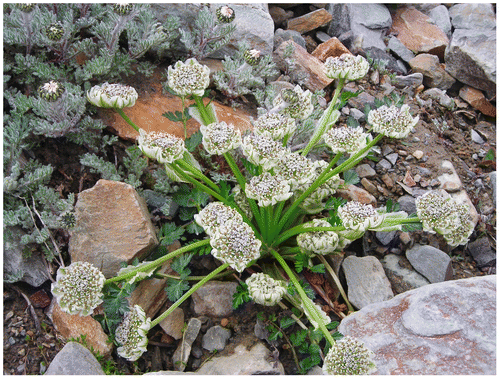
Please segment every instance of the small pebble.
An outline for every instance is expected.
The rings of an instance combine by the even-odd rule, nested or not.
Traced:
[[[25,365],[24,363],[20,365],[16,368],[16,371],[18,374],[22,374],[25,370]]]
[[[417,150],[412,154],[416,159],[420,160],[424,155],[423,151],[419,150]]]
[[[16,342],[16,341],[13,337],[9,337],[8,341],[10,345],[14,345]]]
[[[24,348],[18,351],[18,355],[24,356],[26,352]]]
[[[223,318],[220,322],[220,324],[222,327],[226,327],[229,323],[229,320],[227,318]]]
[[[5,316],[5,317],[4,321],[8,321],[9,319],[13,317],[14,313],[13,311],[9,311]]]

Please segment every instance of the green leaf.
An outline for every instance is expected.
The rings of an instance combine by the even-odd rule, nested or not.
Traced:
[[[198,130],[185,140],[185,144],[186,148],[189,152],[193,152],[196,148],[202,141],[202,137],[203,137],[202,133]]]
[[[113,335],[116,328],[121,322],[124,314],[129,311],[129,303],[127,298],[131,295],[132,291],[136,288],[136,284],[125,284],[120,288],[117,283],[108,283],[103,289],[103,308],[107,326],[111,334]]]
[[[311,267],[310,266],[310,271],[314,273],[325,273],[325,266],[322,264],[317,264],[319,265],[315,265]]]
[[[181,227],[172,222],[167,222],[161,227],[158,238],[161,245],[166,246],[171,245],[174,241],[179,239],[185,232],[184,228]]]
[[[189,224],[188,224],[186,228],[187,232],[193,234],[198,235],[204,232],[204,231],[203,227],[200,226],[194,222],[193,222]]]
[[[175,111],[175,113],[171,112],[166,112],[161,115],[164,117],[165,117],[171,121],[176,122],[182,122],[183,120],[183,113],[179,111]]]
[[[495,151],[494,149],[490,149],[487,153],[484,158],[485,161],[490,160],[495,161]]]
[[[181,278],[181,279],[185,279],[186,277],[190,275],[191,271],[187,266],[188,266],[194,254],[195,253],[190,253],[188,254],[184,254],[175,258],[172,262],[170,266],[174,271],[178,273]]]
[[[259,168],[258,166],[253,164],[246,159],[242,157],[241,161],[243,165],[247,171],[251,176],[258,176],[259,174]]]
[[[166,284],[166,286],[165,290],[167,294],[168,299],[173,302],[177,301],[190,287],[188,282],[184,280],[177,280],[172,278],[168,278]]]
[[[342,109],[347,103],[349,99],[357,97],[357,96],[363,92],[365,92],[362,90],[356,91],[358,92],[343,91],[340,97],[340,105],[335,109]]]
[[[338,321],[334,321],[326,325],[326,327],[328,330],[332,330],[338,327],[339,323]]]
[[[290,340],[294,346],[298,346],[302,345],[305,341],[307,336],[307,330],[302,329],[294,333],[289,336]]]
[[[393,200],[389,198],[386,204],[386,211],[387,213],[396,212],[400,210],[401,208],[400,204],[396,202],[393,202]]]
[[[274,327],[273,326],[272,330],[268,331],[270,332],[268,339],[271,340],[276,340],[283,337],[283,333],[278,329]]]
[[[308,267],[309,263],[309,255],[308,255],[304,253],[299,253],[295,255],[295,261],[294,261],[296,272],[298,273],[302,272],[302,271],[304,267]]]
[[[345,186],[354,185],[360,182],[360,178],[359,177],[354,169],[350,169],[343,173],[344,183],[345,181]]]
[[[332,209],[336,211],[339,207],[348,202],[347,201],[347,200],[341,198],[333,197],[332,197],[327,200],[325,205],[325,209]]]
[[[178,191],[173,194],[173,200],[181,206],[188,207],[192,207],[205,206],[209,199],[209,195],[206,193],[196,188],[191,188],[187,185],[183,184]]]
[[[232,302],[233,309],[237,309],[238,308],[243,304],[250,301],[251,300],[249,296],[248,289],[246,283],[242,282],[237,285],[236,291],[233,295],[233,304]]]
[[[193,220],[194,215],[197,213],[197,208],[181,207],[179,211],[179,218],[183,221],[189,221]]]
[[[360,126],[360,122],[351,116],[349,116],[346,122],[347,126],[352,127],[350,128],[355,128],[359,126]]]
[[[418,222],[416,223],[406,223],[402,225],[402,231],[406,232],[410,232],[419,230],[423,230],[422,223]]]
[[[289,317],[283,317],[282,319],[281,317],[279,324],[281,329],[286,329],[291,326],[295,324],[296,322],[293,318]]]

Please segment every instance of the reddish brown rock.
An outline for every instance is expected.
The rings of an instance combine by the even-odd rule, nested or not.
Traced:
[[[304,48],[292,41],[284,41],[275,52],[275,61],[279,69],[284,71],[288,71],[291,77],[297,79],[301,77],[304,78],[303,82],[305,87],[312,92],[323,89],[333,81],[324,75],[324,65],[320,60],[307,52]],[[293,67],[288,67],[284,59],[286,47],[290,44],[293,46],[293,53],[291,57],[295,63]]]
[[[370,204],[376,208],[377,201],[375,197],[365,190],[354,185],[350,185],[345,189],[337,190],[337,194],[338,194],[343,198],[349,201],[357,201],[363,204]]]
[[[84,335],[86,336],[85,340],[88,346],[106,357],[110,355],[113,349],[113,344],[108,342],[108,337],[104,332],[99,322],[89,316],[82,317],[77,315],[70,315],[64,312],[54,299],[54,306],[52,312],[52,320],[59,333],[66,339],[74,338],[77,339]]]
[[[44,308],[50,305],[51,301],[51,300],[45,291],[45,290],[41,289],[29,297],[29,299],[34,308]]]
[[[159,323],[160,326],[166,334],[177,340],[181,339],[183,335],[184,323],[185,318],[184,311],[180,308],[176,308],[174,311]]]
[[[448,89],[455,83],[455,79],[445,71],[445,65],[439,63],[439,58],[435,55],[423,53],[416,56],[408,62],[414,72],[420,73],[424,76],[423,81],[424,85],[430,88],[438,88],[444,90]]]
[[[478,110],[482,113],[488,116],[492,117],[496,117],[496,108],[486,99],[484,95],[481,91],[474,88],[467,86],[465,86],[460,89],[459,96],[463,99],[473,107]]]
[[[270,6],[269,9],[269,13],[271,16],[275,24],[275,26],[279,26],[289,19],[294,15],[293,11],[287,11],[281,7],[275,6]]]
[[[318,28],[326,24],[332,20],[332,16],[329,12],[322,8],[299,17],[291,19],[289,19],[287,25],[288,29],[294,30],[300,33],[305,33]]]
[[[113,276],[120,268],[120,262],[130,263],[134,258],[141,258],[159,243],[144,199],[139,196],[132,186],[125,183],[107,180],[99,180],[95,186],[80,193],[75,208],[76,223],[69,242],[69,252],[73,262],[78,261],[90,262],[100,269],[107,278]]]
[[[337,37],[333,37],[328,40],[318,45],[316,49],[312,53],[312,55],[320,60],[320,61],[325,62],[328,57],[338,57],[345,53],[352,54],[340,41]]]
[[[390,32],[394,34],[407,48],[415,53],[427,53],[437,55],[442,61],[444,58],[444,53],[449,41],[448,37],[439,27],[432,23],[430,18],[412,7],[403,7],[398,9],[393,18],[393,23]]]

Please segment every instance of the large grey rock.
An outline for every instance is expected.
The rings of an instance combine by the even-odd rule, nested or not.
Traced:
[[[496,30],[462,29],[456,29],[445,52],[446,71],[459,81],[473,87],[487,92],[488,97],[492,97],[496,92]]]
[[[404,261],[404,257],[393,254],[387,254],[381,262],[394,293],[398,294],[430,284],[428,280],[414,270],[407,267],[408,263]]]
[[[406,212],[410,215],[416,212],[416,208],[415,199],[413,196],[407,195],[403,195],[398,199],[398,203],[400,204],[402,210]]]
[[[454,29],[472,29],[491,30],[496,29],[496,18],[492,3],[465,3],[463,4],[457,4],[450,7],[449,11]]]
[[[389,40],[388,45],[389,50],[391,51],[397,56],[404,61],[408,63],[409,61],[415,57],[414,53],[410,50],[400,41],[396,37],[392,36]]]
[[[377,232],[376,233],[376,237],[379,242],[384,246],[388,246],[396,237],[398,233],[398,231],[381,232],[379,231]]]
[[[217,356],[205,362],[196,373],[203,375],[285,375],[283,365],[277,360],[273,360],[271,353],[260,341],[249,350],[243,345],[239,345],[234,349],[234,353],[228,356],[221,357]]]
[[[184,327],[184,311],[180,308],[176,308],[173,312],[159,323],[160,327],[162,328],[165,333],[177,340],[183,337],[182,331]]]
[[[434,247],[425,245],[416,245],[412,248],[406,251],[406,256],[407,258],[416,271],[423,275],[432,283],[440,282],[451,279],[453,275],[453,271],[450,257],[442,251]]]
[[[479,239],[468,244],[468,249],[477,264],[478,268],[486,267],[490,267],[495,265],[496,261],[496,253],[492,249],[489,242],[488,237],[483,237]]]
[[[50,364],[45,374],[46,375],[105,375],[105,374],[96,358],[87,348],[76,342],[68,342],[60,352],[58,353]]]
[[[409,75],[403,76],[396,76],[394,81],[393,82],[394,85],[398,88],[413,87],[415,88],[420,86],[423,82],[423,74],[421,73],[414,73]]]
[[[200,331],[201,327],[201,321],[196,318],[191,318],[188,323],[185,330],[183,335],[183,339],[174,353],[172,358],[174,363],[174,369],[178,371],[184,371],[186,367],[191,351],[193,343],[197,337]]]
[[[400,294],[390,300],[369,305],[361,310],[343,319],[339,328],[339,332],[359,339],[364,342],[366,347],[373,351],[377,370],[374,374],[387,375],[467,375],[479,374],[496,375],[496,276],[485,276],[433,284]]]
[[[446,94],[446,91],[438,88],[429,88],[429,89],[423,92],[423,97],[424,99],[428,97],[431,98],[435,100],[441,105],[451,110],[456,106],[455,103],[454,99],[450,97]]]
[[[377,47],[371,46],[364,49],[368,57],[372,58],[375,66],[382,67],[388,70],[397,74],[403,74],[403,75],[407,74],[406,68],[402,67],[396,62],[398,62],[392,55]]]
[[[299,32],[294,30],[284,30],[280,28],[279,28],[275,31],[274,38],[274,47],[276,48],[281,45],[284,41],[291,40],[292,40],[296,43],[304,48],[306,48],[306,44],[305,40]]]
[[[230,315],[233,311],[232,303],[233,295],[236,291],[237,283],[233,282],[226,282],[210,281],[198,289],[191,297],[193,301],[194,311],[197,315],[204,315],[214,317],[225,317]]]
[[[47,269],[44,257],[39,253],[35,252],[28,258],[23,255],[23,244],[21,244],[21,238],[25,233],[21,227],[4,227],[4,234],[3,245],[4,249],[3,254],[4,279],[9,276],[14,276],[19,278],[23,281],[35,287],[39,287],[46,281],[50,279]]]
[[[205,334],[202,339],[202,347],[207,350],[211,352],[215,350],[222,351],[225,347],[229,338],[231,337],[231,331],[218,325],[216,325],[207,330]]]
[[[428,12],[429,17],[433,20],[438,27],[449,37],[451,37],[451,24],[450,17],[448,9],[443,5],[439,5],[434,8]]]
[[[370,304],[390,299],[394,296],[389,282],[386,276],[382,266],[379,260],[373,256],[360,257],[352,256],[345,258],[342,264],[347,283],[349,300],[356,308],[361,309]]]

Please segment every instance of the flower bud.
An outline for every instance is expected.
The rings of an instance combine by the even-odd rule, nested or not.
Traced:
[[[141,129],[139,132],[138,145],[140,150],[149,158],[157,160],[160,164],[169,164],[177,160],[182,158],[186,150],[184,140],[171,134],[160,132],[152,132],[148,133]]]
[[[46,101],[51,102],[55,102],[61,97],[65,90],[65,87],[59,82],[55,81],[51,81],[41,85],[38,89],[38,93],[40,97]]]
[[[59,22],[55,22],[57,23],[51,23],[46,29],[46,34],[49,39],[53,41],[60,41],[64,33],[64,29],[61,23]]]
[[[216,15],[219,22],[224,23],[229,23],[233,21],[235,17],[235,13],[233,9],[227,6],[222,6],[216,10]]]
[[[201,125],[200,130],[203,136],[202,142],[205,149],[210,155],[221,155],[240,146],[242,140],[240,131],[235,129],[232,124],[227,124],[223,121],[219,123],[214,123],[207,125]]]
[[[131,12],[133,8],[133,4],[127,3],[118,3],[112,5],[113,11],[117,14],[123,16],[128,14]]]
[[[20,3],[22,4],[18,4],[18,7],[22,12],[29,13],[34,9],[35,5],[34,3]]]
[[[338,215],[346,229],[348,229],[361,232],[378,227],[384,221],[384,216],[380,214],[369,204],[365,204],[355,201],[351,201],[338,208]]]
[[[134,105],[138,97],[136,90],[133,87],[119,84],[110,84],[106,82],[103,84],[92,87],[87,93],[87,100],[98,107],[107,108],[117,108],[121,109],[125,107],[130,107]]]
[[[278,176],[272,176],[269,172],[265,172],[262,174],[251,178],[251,179],[245,188],[245,193],[248,198],[257,200],[259,206],[264,207],[277,204],[277,203],[288,199],[294,194],[290,191],[290,187],[287,181]]]
[[[275,306],[282,298],[286,294],[287,290],[284,282],[274,279],[268,275],[263,273],[253,273],[245,282],[248,287],[249,294],[255,303],[267,306]]]
[[[282,99],[291,105],[292,105],[298,102],[299,98],[298,94],[293,90],[291,89],[284,89],[281,91],[281,95]]]
[[[246,50],[244,54],[244,56],[245,62],[251,66],[256,66],[259,62],[261,58],[261,53],[260,51],[255,49],[250,49],[252,50]]]

